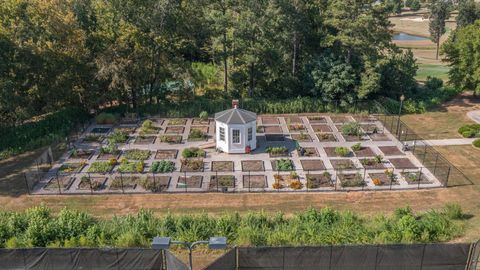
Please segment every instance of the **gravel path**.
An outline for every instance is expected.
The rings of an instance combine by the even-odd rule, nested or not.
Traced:
[[[475,110],[477,111],[473,111],[467,112],[467,116],[477,123],[480,123],[480,110]]]

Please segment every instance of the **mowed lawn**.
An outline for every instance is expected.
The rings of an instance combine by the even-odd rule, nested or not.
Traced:
[[[429,112],[421,114],[412,114],[401,116],[402,121],[406,123],[410,128],[425,139],[438,139],[461,138],[461,135],[457,131],[460,127],[466,124],[473,124],[474,122],[468,117],[464,111],[439,111],[435,112]]]
[[[445,65],[431,64],[426,64],[420,63],[418,64],[419,70],[418,68],[417,74],[415,78],[419,81],[426,81],[428,76],[433,77],[435,77],[444,80],[444,82],[448,81],[448,75],[449,67]]]

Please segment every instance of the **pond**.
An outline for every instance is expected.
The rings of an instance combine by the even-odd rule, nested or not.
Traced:
[[[416,41],[425,40],[429,40],[429,39],[424,37],[412,35],[404,33],[395,33],[392,38],[392,40],[411,40]]]

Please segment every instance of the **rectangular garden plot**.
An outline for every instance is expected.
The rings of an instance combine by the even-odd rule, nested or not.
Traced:
[[[277,117],[263,117],[261,118],[262,120],[262,124],[267,125],[278,125],[280,123]]]
[[[428,179],[425,174],[419,171],[415,171],[417,172],[402,172],[401,174],[402,176],[409,185],[420,184],[429,184],[434,183]]]
[[[289,124],[288,127],[289,132],[305,132],[306,130],[305,126],[302,124]]]
[[[343,123],[350,122],[354,121],[348,116],[336,115],[332,116],[330,116],[331,119],[333,123]]]
[[[107,179],[106,177],[94,177],[82,176],[79,181],[77,188],[78,190],[82,190],[97,191],[102,189],[105,187],[105,183]]]
[[[332,132],[332,128],[328,125],[324,124],[326,125],[311,125],[311,126],[315,133],[316,132]]]
[[[265,171],[264,164],[262,160],[250,160],[246,161],[242,161],[242,171],[246,172],[251,171]]]
[[[368,173],[371,179],[372,179],[372,183],[376,186],[393,185],[399,185],[399,183],[396,178],[396,175],[390,176],[385,173]]]
[[[68,190],[73,183],[74,182],[74,178],[69,176],[58,176],[54,177],[51,177],[43,188],[46,190],[58,191],[59,189],[63,191]]]
[[[94,134],[105,134],[109,132],[110,130],[110,128],[102,127],[94,127],[90,132]]]
[[[337,154],[337,149],[342,148],[342,149],[345,147],[324,147],[324,149],[328,157],[341,157],[343,156],[339,154]],[[349,148],[344,148],[347,150],[348,150],[343,157],[352,157],[353,155]]]
[[[169,188],[171,177],[169,176],[149,176],[145,177],[141,177],[141,178],[138,183],[142,188],[148,191],[155,192],[161,192],[166,190]]]
[[[324,187],[333,187],[332,177],[330,173],[326,172],[322,173],[324,174],[307,174],[306,178],[307,180],[307,188],[310,189],[314,189]]]
[[[141,135],[136,137],[134,143],[137,144],[144,145],[153,144],[155,142],[156,136],[143,136]]]
[[[194,118],[196,119],[193,119],[192,125],[208,125],[210,124],[210,120],[209,119],[203,120],[205,119]]]
[[[166,149],[164,150],[157,150],[157,151],[154,158],[157,159],[163,160],[164,159],[176,159],[178,154],[178,150],[174,149]]]
[[[97,160],[105,160],[118,159],[121,153],[119,150],[118,150],[113,153],[100,153],[97,158]]]
[[[365,169],[384,169],[385,167],[383,163],[382,162],[378,162],[378,160],[370,158],[371,159],[363,158],[365,159],[360,159],[360,162]]]
[[[385,156],[403,155],[405,155],[398,147],[394,146],[380,146],[379,149],[383,152]]]
[[[94,152],[93,150],[86,150],[78,149],[74,149],[70,154],[69,159],[83,159],[87,160],[91,158]]]
[[[295,169],[293,162],[289,159],[279,159],[277,160],[272,160],[271,163],[273,172],[274,171],[291,171]]]
[[[271,186],[275,189],[290,188],[296,190],[302,189],[304,185],[300,182],[299,177],[295,172],[293,172],[287,175],[285,174],[275,174],[274,177],[274,182]]]
[[[308,116],[307,118],[309,122],[309,123],[313,124],[314,123],[327,123],[327,121],[326,117],[322,116]]]
[[[136,187],[140,178],[139,176],[127,176],[123,175],[125,176],[115,176],[110,183],[109,188],[111,190],[134,190]]]
[[[285,118],[285,119],[288,125],[289,124],[301,124],[303,123],[302,119],[298,116],[289,116]]]
[[[115,165],[115,163],[111,163],[110,161],[96,161],[91,164],[90,165],[87,171],[87,172],[94,173],[99,173],[103,174],[108,173],[112,171]]]
[[[331,159],[330,161],[332,165],[335,170],[349,170],[356,169],[356,167],[353,161],[349,159]]]
[[[243,178],[243,187],[246,188],[265,188],[267,187],[267,183],[266,176],[264,175],[244,175]]]
[[[165,130],[165,134],[183,134],[185,128],[180,126],[167,126]]]
[[[344,136],[345,141],[350,142],[366,141],[370,140],[369,139],[368,135],[357,136],[351,135],[346,135],[342,134],[343,138]]]
[[[182,143],[182,136],[178,135],[164,135],[160,136],[160,141],[164,143],[177,144]]]
[[[77,173],[81,171],[86,164],[82,162],[77,162],[79,163],[64,163],[59,167],[58,172],[61,173]]]
[[[300,157],[316,157],[320,156],[316,148],[314,147],[302,147],[299,149],[297,149],[297,152]]]
[[[379,128],[374,124],[361,124],[360,126],[363,131],[368,134],[374,134],[379,132]]]
[[[337,139],[334,134],[330,133],[317,133],[316,135],[319,141],[322,142],[333,142],[337,141]]]
[[[130,150],[125,150],[122,156],[122,158],[124,158],[130,160],[147,160],[151,156],[151,152],[149,150],[133,149],[128,149]]]
[[[179,125],[185,125],[187,121],[187,119],[179,118],[173,118],[168,120],[168,125],[170,126],[174,125],[172,126]]]
[[[212,175],[210,179],[209,188],[209,190],[215,190],[219,191],[223,188],[235,188],[235,176],[231,175]]]
[[[363,147],[363,146],[359,149],[361,150],[354,151],[355,155],[358,157],[372,157],[376,156],[376,155],[373,150],[369,147]]]
[[[369,134],[370,139],[373,141],[391,141],[389,137],[386,134],[382,133],[371,133],[373,134]]]
[[[389,159],[390,162],[395,168],[400,169],[411,169],[418,168],[407,158],[392,158],[394,159]]]
[[[289,156],[289,152],[290,152],[288,148],[284,146],[278,146],[276,147],[268,147],[264,150],[269,154],[270,157],[284,157]]]
[[[269,134],[265,135],[266,140],[269,141],[284,141],[285,139],[284,135],[280,134]]]
[[[121,126],[116,128],[115,127],[114,132],[120,132],[128,134],[134,134],[137,128],[136,126]]]
[[[291,134],[292,139],[300,142],[312,142],[313,140],[309,134],[303,133],[299,133],[301,134]]]
[[[209,130],[208,126],[192,126],[190,130],[190,132],[188,138],[189,141],[198,141],[207,140],[208,138],[208,130]]]
[[[203,176],[197,175],[194,176],[188,176],[185,178],[184,176],[180,176],[178,177],[177,188],[202,188]]]
[[[363,181],[363,176],[360,174],[338,174],[337,176],[339,183],[340,181],[340,186],[344,188],[349,187],[364,187],[366,184],[364,180]]]
[[[183,159],[181,162],[181,172],[203,172],[204,168],[204,164],[203,159]]]
[[[312,170],[324,170],[325,168],[325,166],[322,160],[318,159],[310,159],[306,160],[300,160],[303,170],[309,171]]]
[[[264,133],[269,134],[282,134],[282,130],[280,126],[263,126],[264,132]]]
[[[83,143],[99,143],[103,141],[105,137],[100,135],[91,134],[87,134],[82,140]]]
[[[216,172],[216,171],[221,172],[233,172],[234,170],[234,162],[232,161],[212,161],[211,167],[211,171]]]

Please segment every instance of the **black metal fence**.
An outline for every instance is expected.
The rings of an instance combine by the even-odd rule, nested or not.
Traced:
[[[398,245],[365,245],[343,246],[295,247],[240,248],[236,248],[206,267],[205,270],[237,270],[255,269],[282,270],[288,269],[319,270],[369,270],[373,269],[382,270],[402,269],[419,270],[475,270],[477,258],[473,257],[478,250],[475,244],[402,244]]]

